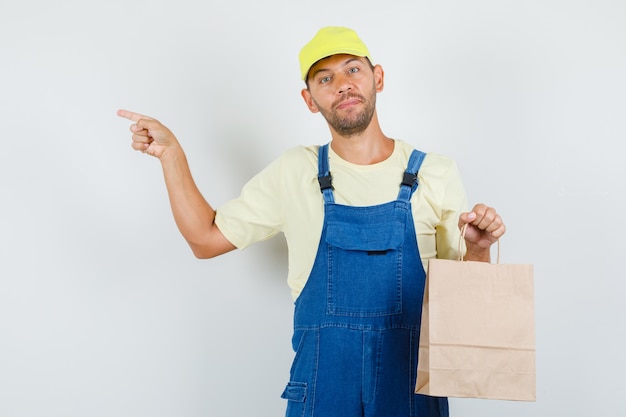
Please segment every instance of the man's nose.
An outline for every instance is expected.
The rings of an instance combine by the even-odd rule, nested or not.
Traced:
[[[338,75],[337,77],[336,75],[337,87],[337,91],[340,95],[341,94],[345,93],[351,90],[352,86],[352,85],[348,77],[344,75]]]

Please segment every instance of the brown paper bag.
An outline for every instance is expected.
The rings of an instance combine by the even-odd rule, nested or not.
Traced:
[[[468,261],[435,259],[429,260],[426,289],[424,301],[419,350],[418,373],[415,392],[434,396],[536,401],[533,265],[523,264],[499,264],[499,241],[498,244],[498,264]]]

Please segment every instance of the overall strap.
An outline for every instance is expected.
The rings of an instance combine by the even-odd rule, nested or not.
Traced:
[[[328,148],[329,144],[327,144],[320,146],[318,154],[318,181],[320,185],[320,189],[323,194],[325,203],[334,203],[334,198],[332,190],[332,178],[331,174],[329,170],[328,153]]]
[[[398,196],[398,200],[409,201],[412,195],[417,188],[418,187],[417,174],[426,155],[425,153],[418,150],[413,150],[408,162],[408,165],[403,178]]]

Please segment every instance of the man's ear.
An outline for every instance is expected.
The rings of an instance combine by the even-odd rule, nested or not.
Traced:
[[[384,88],[384,71],[382,67],[383,66],[376,64],[378,65],[375,65],[373,70],[374,74],[375,86],[377,94],[378,93],[382,92]]]
[[[320,111],[312,98],[310,91],[306,88],[301,90],[301,94],[307,106],[312,113],[316,113]]]

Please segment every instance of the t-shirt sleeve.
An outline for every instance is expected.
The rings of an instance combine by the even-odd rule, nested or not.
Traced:
[[[284,217],[281,194],[281,179],[282,163],[280,157],[245,184],[239,197],[227,202],[216,210],[216,224],[225,237],[237,248],[242,249],[256,242],[273,237],[283,229]]]
[[[460,233],[458,225],[459,216],[462,212],[467,210],[467,196],[458,167],[453,161],[447,167],[445,180],[441,185],[443,189],[441,196],[441,218],[439,223],[436,227],[437,251],[437,257],[445,259],[457,259],[459,250],[459,245]],[[465,250],[464,242],[461,242],[461,253]]]

